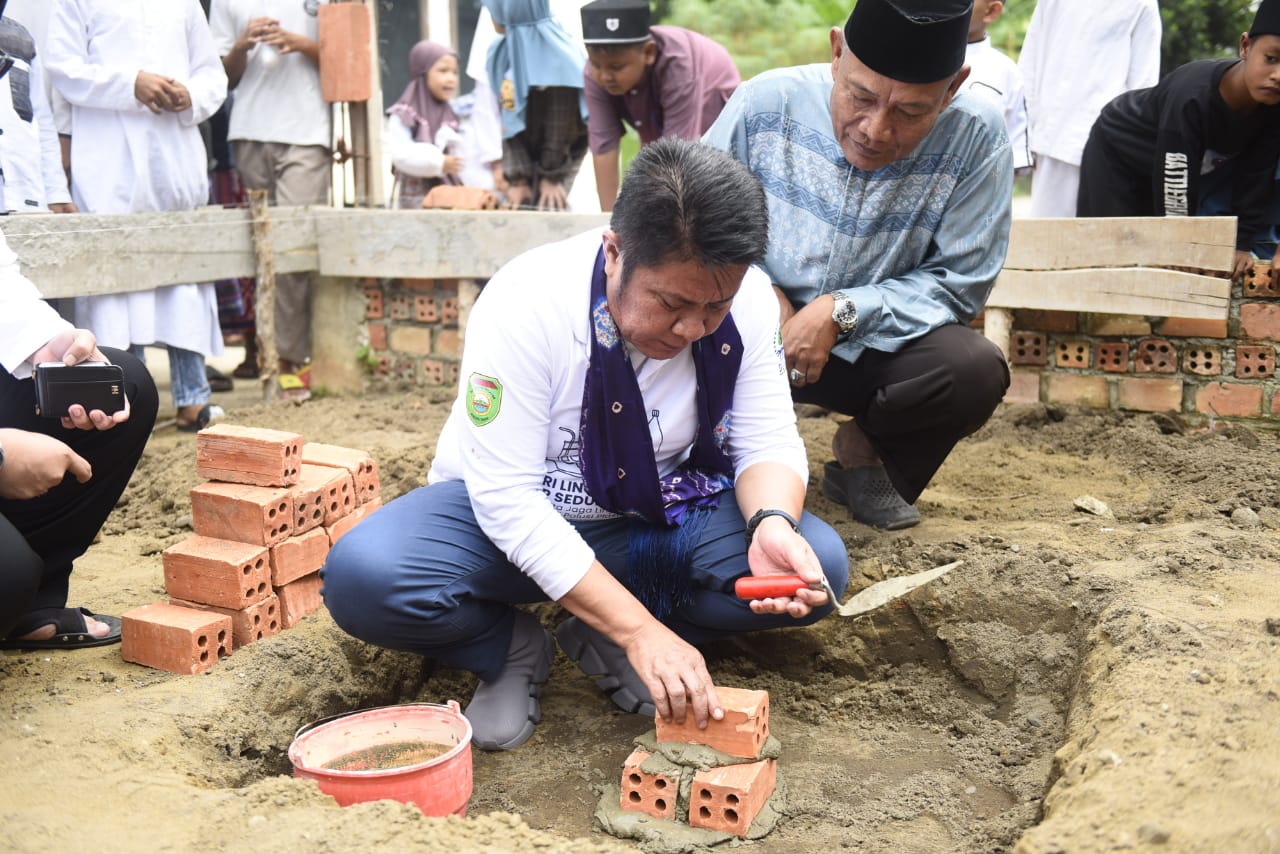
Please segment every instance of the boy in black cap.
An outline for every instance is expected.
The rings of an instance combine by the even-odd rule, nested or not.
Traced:
[[[884,529],[901,529],[920,522],[914,502],[957,442],[983,425],[1003,396],[1010,377],[1003,354],[968,325],[984,305],[1005,256],[1011,219],[1012,154],[1002,117],[987,100],[957,93],[968,75],[965,56],[972,6],[967,0],[858,0],[844,27],[830,29],[830,64],[767,71],[742,85],[704,139],[744,161],[766,189],[771,234],[765,265],[779,293],[783,343],[793,398],[854,417],[838,428],[822,483],[823,494],[846,506],[857,521]]]
[[[697,33],[679,27],[651,26],[648,0],[596,0],[581,8],[584,38],[588,54],[584,84],[588,110],[589,143],[592,151],[601,210],[611,212],[619,187],[619,143],[625,131],[624,122],[637,129],[643,146],[666,135],[695,140],[712,124],[742,79],[731,57],[721,45]]]
[[[1241,35],[1238,59],[1193,61],[1173,71],[1153,88],[1129,91],[1109,102],[1096,121],[1084,150],[1078,204],[1078,216],[1194,215],[1203,199],[1202,166],[1207,163],[1230,168],[1230,204],[1217,212],[1239,218],[1234,274],[1241,277],[1252,265],[1251,246],[1273,227],[1267,212],[1280,150],[1280,0],[1262,0],[1249,32]],[[1280,269],[1272,268],[1273,281],[1280,281]]]

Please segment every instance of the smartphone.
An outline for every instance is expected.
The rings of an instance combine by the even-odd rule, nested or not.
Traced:
[[[98,409],[109,415],[125,408],[123,369],[119,366],[101,362],[83,362],[69,367],[61,362],[40,362],[33,372],[36,395],[36,414],[44,417],[59,418],[67,416],[70,407],[75,404],[81,404],[87,413]]]

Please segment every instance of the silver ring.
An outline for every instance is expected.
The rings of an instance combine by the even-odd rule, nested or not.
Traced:
[[[805,378],[805,373],[793,368],[790,372],[790,378],[793,384],[803,381]]]

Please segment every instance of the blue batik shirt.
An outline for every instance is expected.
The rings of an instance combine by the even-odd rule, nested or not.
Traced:
[[[1012,155],[1002,117],[982,99],[957,95],[926,137],[908,156],[871,173],[849,165],[833,132],[830,101],[833,83],[829,63],[768,71],[742,84],[703,139],[743,161],[763,184],[768,200],[770,239],[765,265],[771,278],[798,307],[834,290],[848,290],[859,314],[855,329],[836,343],[833,354],[853,363],[865,349],[893,352],[939,326],[972,321],[983,307],[1005,258],[1011,221]]]

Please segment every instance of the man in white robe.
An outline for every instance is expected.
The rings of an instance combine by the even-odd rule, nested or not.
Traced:
[[[134,0],[126,4],[105,0],[55,0],[48,27],[46,66],[54,85],[71,105],[72,198],[82,212],[103,213],[191,210],[208,202],[207,155],[197,127],[226,100],[227,79],[198,0]],[[171,285],[150,291],[77,298],[76,317],[79,325],[93,330],[102,344],[122,348],[153,344],[169,350],[172,387],[179,429],[196,430],[219,417],[221,409],[210,405],[204,358],[223,352],[213,283]]]

